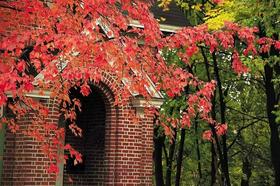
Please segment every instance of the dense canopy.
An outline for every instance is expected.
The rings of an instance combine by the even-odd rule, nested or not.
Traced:
[[[91,92],[90,84],[100,82],[105,73],[113,73],[116,79],[116,86],[123,85],[121,90],[115,97],[115,104],[121,104],[127,102],[134,95],[141,95],[148,101],[157,93],[149,92],[149,86],[153,86],[162,94],[165,102],[160,110],[153,110],[158,117],[157,124],[164,129],[162,134],[168,136],[170,141],[176,140],[176,128],[189,129],[199,118],[202,131],[201,136],[216,146],[216,150],[221,162],[221,177],[229,186],[228,163],[226,140],[226,132],[229,127],[224,115],[218,116],[212,115],[216,103],[212,100],[219,95],[220,112],[224,114],[226,101],[222,97],[226,92],[227,88],[223,87],[219,74],[224,66],[228,66],[229,76],[234,79],[243,78],[250,81],[259,58],[273,52],[279,56],[280,41],[275,38],[260,34],[260,28],[242,26],[227,21],[221,29],[210,32],[207,25],[183,28],[175,33],[168,36],[161,32],[159,23],[150,11],[153,2],[143,0],[139,1],[117,0],[56,0],[50,1],[30,0],[20,1],[0,1],[0,31],[1,35],[0,54],[0,106],[8,106],[15,117],[2,117],[1,124],[5,123],[12,132],[16,133],[20,131],[24,134],[46,143],[41,148],[51,160],[57,159],[55,151],[51,148],[52,144],[58,144],[71,153],[79,162],[82,155],[73,149],[70,144],[63,145],[59,139],[63,138],[65,133],[63,129],[45,119],[50,111],[39,102],[27,96],[31,92],[37,91],[42,95],[49,93],[54,100],[60,105],[60,112],[63,119],[71,121],[71,130],[79,136],[83,132],[75,125],[76,109],[81,107],[78,99],[69,97],[69,90],[74,87],[85,97]],[[42,122],[41,129],[31,127],[22,131],[16,121],[32,110],[39,117],[31,119],[33,123]],[[55,164],[51,164],[49,171],[57,173],[58,169]],[[48,132],[48,136],[43,135],[38,131],[42,129]],[[131,25],[132,21],[137,22],[139,26]],[[206,70],[200,70],[205,63]],[[212,1],[213,6],[220,1]]]

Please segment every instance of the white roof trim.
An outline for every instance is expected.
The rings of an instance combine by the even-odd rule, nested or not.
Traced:
[[[108,38],[110,39],[114,38],[114,36],[113,32],[107,24],[103,21],[101,17],[96,20],[96,25],[99,25],[103,30]]]
[[[49,99],[51,96],[50,97],[51,93],[50,91],[42,91],[38,90],[34,90],[28,93],[25,93],[25,95],[26,97],[39,98]],[[11,97],[9,98],[13,97],[11,92],[8,92],[6,93],[7,97]]]
[[[0,106],[0,118],[2,118],[4,114],[4,106],[2,106],[4,105]]]
[[[174,26],[164,24],[160,24],[160,30],[164,32],[168,32],[175,33],[179,30],[183,28],[184,27]],[[144,28],[144,26],[140,24],[140,22],[136,20],[132,20],[132,22],[131,20],[129,26],[141,28]]]
[[[140,94],[139,93],[135,91],[133,91],[129,88],[130,86],[130,81],[126,78],[123,77],[121,81],[122,81],[123,84],[127,87],[129,91],[132,95],[132,96],[136,96]]]
[[[55,63],[56,66],[59,72],[61,72],[65,69],[69,62],[70,61],[66,60],[60,59],[59,61],[55,60],[50,63]],[[41,82],[44,78],[44,72],[46,72],[48,67],[44,67],[46,68],[43,70],[35,77],[33,82],[31,83],[34,85],[38,85],[38,81],[41,80]],[[53,74],[53,77],[56,77],[57,75],[58,74]]]

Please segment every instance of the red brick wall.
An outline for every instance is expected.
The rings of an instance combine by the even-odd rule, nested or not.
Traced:
[[[109,97],[109,103],[113,117],[108,115],[110,121],[106,121],[106,139],[105,146],[105,160],[111,162],[109,167],[115,167],[109,173],[109,177],[105,181],[107,185],[152,185],[152,162],[153,140],[153,115],[147,113],[139,122],[135,122],[134,118],[137,110],[129,102],[127,105],[120,107],[112,107],[113,103],[113,100],[108,93],[108,89],[101,88],[107,97]],[[114,85],[112,78],[105,75],[104,83],[109,86],[109,90],[112,90],[114,94],[119,91],[119,87]],[[116,160],[112,162],[114,158]],[[114,177],[110,176],[114,174]]]
[[[49,159],[40,151],[41,143],[30,137],[28,137],[19,131],[15,134],[13,134],[8,131],[7,130],[4,150],[3,167],[2,183],[0,185],[11,185],[15,186],[30,185],[37,185],[35,186],[44,185],[55,185],[55,177],[48,174],[47,169],[49,165]],[[42,102],[50,108],[51,112],[49,116],[48,121],[53,122],[58,122],[58,112],[57,107],[52,100],[42,100]],[[34,113],[30,113],[30,114],[18,122],[20,126],[20,129],[26,129],[31,125],[30,120],[31,117],[35,117]]]
[[[94,133],[98,130],[98,134],[101,139],[105,135],[105,142],[96,143],[96,135],[89,136],[87,143],[88,148],[86,154],[92,151],[92,160],[90,155],[86,155],[85,166],[92,161],[88,168],[88,174],[72,176],[73,180],[80,183],[72,185],[80,185],[82,179],[85,185],[115,185],[119,186],[130,185],[152,185],[152,147],[153,143],[152,139],[153,135],[152,115],[148,114],[138,122],[134,122],[135,110],[130,103],[123,106],[114,106],[114,97],[121,87],[114,82],[114,78],[106,73],[103,78],[102,83],[94,86],[99,90],[99,96],[93,97],[85,102],[90,105],[88,112],[96,112],[95,116],[91,119],[91,115],[85,116],[85,120],[89,120],[98,123],[97,125],[91,125],[88,132]],[[19,134],[13,135],[9,133],[7,135],[4,158],[4,171],[2,185],[55,185],[53,178],[46,173],[45,166],[49,164],[48,159],[45,159],[39,148],[40,144],[33,140]],[[53,112],[50,119],[58,122],[57,112]],[[70,134],[66,138],[66,142],[74,141]],[[64,174],[64,183],[68,182],[67,174]],[[22,126],[28,126],[28,121],[23,121]],[[74,143],[80,143],[82,139],[75,139]],[[50,102],[48,106],[55,106],[57,111],[57,106]],[[99,111],[106,110],[105,115]],[[105,119],[105,124],[102,123],[101,118]],[[101,98],[104,102],[104,106],[101,100],[95,100]],[[103,161],[96,161],[98,159]]]
[[[145,116],[144,119],[141,120],[142,128],[142,134],[141,132],[142,140],[142,147],[141,160],[142,164],[141,173],[141,181],[142,185],[151,185],[152,183],[152,179],[153,175],[152,170],[153,162],[152,158],[153,150],[153,142],[152,144],[153,138],[153,123],[154,115],[148,112]]]

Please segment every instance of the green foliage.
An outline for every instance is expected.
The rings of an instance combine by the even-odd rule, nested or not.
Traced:
[[[168,65],[174,65],[178,66],[182,68],[185,67],[185,63],[181,61],[180,57],[176,54],[180,51],[174,50],[170,50],[166,48],[165,47],[162,51],[162,55]]]
[[[209,29],[213,30],[217,30],[221,29],[224,25],[225,20],[226,21],[229,21],[234,22],[235,20],[235,12],[233,11],[237,6],[238,2],[235,2],[231,0],[224,0],[223,3],[218,4],[215,8],[209,9],[206,14],[206,16],[204,19],[206,24],[207,22]]]
[[[213,9],[211,9],[207,12],[206,21],[211,29],[220,29],[222,26],[224,21],[232,21],[237,22],[243,24],[247,26],[257,26],[261,24],[265,28],[267,36],[271,36],[276,33],[280,34],[280,1],[276,0],[271,0],[267,1],[261,0],[262,1],[256,0],[224,0],[224,3],[219,4],[218,6]]]
[[[280,104],[278,104],[275,111],[273,112],[276,116],[276,123],[280,125]]]
[[[258,56],[254,58],[242,56],[241,60],[251,69],[249,73],[239,76],[231,71],[231,59],[223,54],[218,55],[219,68],[223,86],[223,91],[227,108],[226,113],[227,119],[227,123],[229,127],[227,135],[229,147],[233,143],[229,150],[229,168],[232,185],[240,185],[241,180],[244,175],[242,168],[244,158],[249,157],[252,173],[250,180],[250,184],[255,185],[273,185],[273,172],[271,166],[269,148],[269,129],[266,116],[266,110],[264,105],[265,101],[265,93],[262,84],[258,83],[262,81],[263,67],[266,62]],[[192,124],[190,129],[186,130],[187,132],[184,147],[181,185],[187,186],[198,185],[210,185],[211,177],[211,143],[203,140],[201,140],[202,132],[208,129],[207,124],[200,120],[192,120]],[[188,64],[183,63],[176,54],[177,51],[170,51],[164,50],[162,54],[169,61],[169,65],[177,65],[183,68],[189,67],[198,78],[207,81],[205,66],[202,54],[198,53],[192,57]],[[180,118],[180,112],[187,108],[186,101],[186,95],[182,95],[166,101],[162,107],[161,113],[167,115],[172,118]],[[181,138],[180,133],[178,129],[177,134],[174,161],[172,171],[172,182],[174,183],[176,172],[176,159],[178,155],[179,142]],[[167,152],[171,144],[168,137],[165,142],[165,147]],[[202,169],[202,177],[199,176],[198,165],[200,161]],[[217,118],[219,121],[219,112],[218,105],[219,103],[217,99],[216,111]],[[206,53],[209,63],[212,64],[211,53]],[[200,150],[200,160],[198,160],[197,151],[198,145]],[[164,174],[165,173],[166,161],[163,159]],[[213,78],[213,69],[210,65],[210,73]],[[276,115],[280,116],[278,111]],[[197,130],[195,127],[197,124]]]
[[[193,1],[183,0],[158,0],[159,4],[159,7],[162,7],[164,11],[169,11],[169,7],[172,2],[174,3],[184,11],[186,18],[190,24],[191,25],[193,26],[198,25],[204,22],[204,18],[207,12],[211,10],[215,5],[212,1],[198,0]]]
[[[244,159],[248,158],[251,171],[251,175],[249,181],[250,185],[273,185],[274,181],[270,150],[270,130],[267,117],[266,108],[266,96],[264,84],[264,66],[268,64],[275,69],[280,63],[280,59],[279,54],[270,53],[265,58],[262,56],[245,56],[241,54],[242,63],[249,67],[250,71],[244,75],[238,76],[231,72],[230,68],[231,61],[230,54],[224,54],[220,53],[218,56],[218,63],[219,71],[222,81],[222,90],[224,95],[226,106],[226,118],[228,126],[227,141],[229,160],[229,170],[232,185],[240,185],[242,178],[246,176],[243,169]],[[266,36],[276,39],[280,37],[280,1],[276,0],[263,1],[251,0],[225,0],[220,4],[214,6],[206,1],[194,1],[174,0],[186,13],[186,18],[194,25],[201,24],[205,22],[211,30],[223,29],[224,21],[231,21],[248,26],[256,26],[260,28],[260,33],[264,32]],[[210,185],[211,175],[211,143],[202,140],[198,138],[207,127],[205,123],[199,120],[192,120],[192,126],[187,132],[184,147],[182,174],[181,185]],[[164,58],[169,60],[169,65],[179,66],[183,68],[189,67],[197,77],[203,80],[207,81],[207,76],[202,54],[198,53],[190,59],[188,66],[180,60],[176,53],[179,51],[169,51],[165,50],[163,53]],[[184,105],[185,96],[181,96],[167,102],[164,106],[164,111],[170,114],[175,114],[169,116],[178,118],[174,111],[178,113],[185,109],[188,105]],[[172,181],[174,181],[176,170],[176,160],[179,143],[181,136],[178,130],[176,141],[177,139],[172,176]],[[275,86],[276,93],[279,94],[280,87],[280,75],[275,72],[273,82]],[[280,126],[280,107],[279,102],[273,113],[276,115],[276,121]],[[218,121],[220,119],[219,100],[216,100],[215,110]],[[162,1],[162,6],[168,9],[168,5],[172,0]],[[199,161],[202,166],[202,177],[199,176],[198,165]],[[210,53],[205,54],[212,65],[212,57]],[[171,146],[167,138],[164,146],[167,149]],[[196,148],[199,147],[201,156],[200,161],[198,158]],[[213,67],[211,66],[209,70],[211,78],[213,78]],[[220,173],[218,173],[218,181],[220,178]],[[217,92],[216,98],[220,97]]]

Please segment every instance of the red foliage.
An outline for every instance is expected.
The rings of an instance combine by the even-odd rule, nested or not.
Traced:
[[[234,71],[238,74],[240,74],[248,72],[248,68],[244,65],[242,63],[240,59],[239,55],[237,51],[235,51],[232,56],[232,67]]]
[[[255,55],[259,52],[268,52],[272,44],[279,50],[280,46],[279,42],[268,38],[257,39],[255,34],[257,30],[253,28],[241,27],[232,23],[226,23],[224,29],[211,33],[205,25],[192,28],[185,28],[170,36],[166,37],[160,32],[158,22],[154,19],[149,10],[151,1],[103,0],[85,0],[81,3],[75,0],[53,0],[51,4],[40,0],[23,0],[19,1],[0,1],[0,27],[1,38],[0,47],[1,51],[0,70],[0,106],[7,104],[8,95],[15,101],[8,105],[17,118],[5,121],[12,132],[17,132],[20,128],[16,121],[26,115],[30,111],[37,115],[31,122],[43,123],[41,127],[49,135],[41,135],[38,129],[30,128],[24,133],[41,141],[46,141],[42,149],[52,161],[56,159],[48,140],[50,138],[51,144],[63,146],[60,141],[64,138],[64,131],[46,120],[49,110],[39,102],[26,97],[26,94],[36,89],[40,91],[49,90],[52,96],[60,106],[60,114],[72,123],[69,127],[75,134],[81,136],[83,131],[75,124],[76,114],[76,108],[82,108],[78,100],[69,98],[69,91],[71,87],[80,88],[81,95],[88,96],[91,91],[89,84],[93,82],[99,82],[104,72],[113,73],[118,81],[127,80],[130,92],[137,92],[148,99],[151,95],[145,90],[149,83],[146,77],[147,73],[154,82],[157,89],[163,91],[170,98],[181,95],[187,85],[200,90],[188,96],[186,104],[188,106],[182,116],[181,127],[191,126],[191,119],[198,114],[206,122],[215,125],[214,121],[208,116],[211,109],[211,99],[215,85],[214,81],[206,83],[197,79],[194,75],[173,65],[167,65],[159,51],[164,48],[173,49],[181,49],[178,56],[186,63],[203,48],[209,53],[226,52],[232,55],[232,68],[238,74],[247,73],[248,69],[242,62],[239,55]],[[128,92],[128,87],[124,87],[115,100],[117,105],[131,96]],[[81,161],[81,155],[67,144],[64,149],[69,151],[71,156],[75,157],[77,161]],[[223,135],[227,129],[226,125],[216,124],[217,135]],[[130,20],[137,20],[145,28],[129,28]],[[173,136],[169,126],[163,123],[166,135]],[[56,165],[50,164],[49,172],[58,173]],[[206,131],[202,137],[209,140],[212,132]],[[237,40],[244,45],[244,49],[235,48]],[[179,120],[169,120],[175,128],[178,124]],[[122,6],[115,6],[116,2]],[[34,79],[37,73],[41,74]],[[215,4],[221,2],[216,0]]]
[[[186,125],[187,126],[190,128],[191,124],[190,118],[188,114],[184,112],[182,116],[182,119],[181,124],[183,129]]]
[[[204,140],[206,140],[211,141],[212,139],[212,132],[209,130],[203,132],[203,136],[202,136]]]

